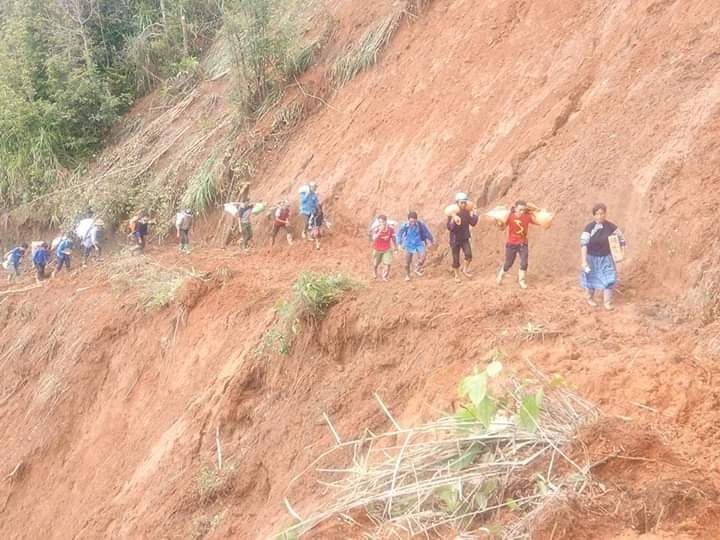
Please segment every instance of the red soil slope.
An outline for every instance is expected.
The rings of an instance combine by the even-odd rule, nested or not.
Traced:
[[[306,121],[261,169],[252,195],[269,200],[296,193],[299,182],[316,177],[339,230],[318,253],[303,243],[240,255],[233,249],[200,248],[187,258],[157,248],[146,255],[155,264],[210,272],[210,277],[187,284],[171,308],[147,315],[127,296],[114,290],[103,269],[90,268],[27,293],[0,297],[1,452],[0,537],[11,538],[265,538],[290,523],[283,506],[288,481],[333,440],[321,417],[327,412],[343,437],[385,427],[386,420],[371,395],[379,393],[402,423],[422,421],[452,406],[458,381],[495,346],[508,352],[508,368],[522,370],[525,354],[547,373],[561,372],[580,393],[623,421],[587,437],[618,456],[597,472],[602,481],[615,487],[625,510],[587,515],[560,514],[541,538],[634,538],[649,532],[663,538],[715,538],[720,524],[713,501],[719,487],[717,361],[720,357],[718,307],[718,110],[720,50],[716,46],[720,7],[712,1],[486,2],[435,0],[425,14],[400,29],[377,66],[350,83]],[[289,357],[260,358],[255,353],[273,319],[274,303],[287,296],[299,270],[343,271],[367,277],[367,243],[356,234],[380,208],[400,218],[410,207],[421,212],[442,238],[426,277],[412,282],[371,283],[347,296],[317,329],[304,331]],[[511,281],[499,289],[492,280],[503,241],[500,232],[480,226],[474,241],[477,277],[458,286],[448,279],[441,209],[458,189],[469,191],[482,207],[521,196],[559,211],[554,228],[532,233],[530,289],[521,293]],[[582,306],[576,286],[577,239],[591,203],[604,200],[630,240],[631,258],[624,264],[617,313],[592,312]],[[201,498],[198,483],[204,466],[213,465],[218,425],[225,462],[235,470],[222,497]],[[357,35],[388,8],[377,1],[362,11],[355,1],[333,3],[342,36]],[[532,321],[555,333],[544,341],[525,342],[520,327]],[[309,487],[291,497],[302,514],[323,496]],[[203,86],[208,93],[228,85],[221,81]],[[359,536],[359,532],[330,532],[325,537]],[[228,109],[218,105],[213,114],[228,115]],[[688,492],[704,494],[689,502]]]

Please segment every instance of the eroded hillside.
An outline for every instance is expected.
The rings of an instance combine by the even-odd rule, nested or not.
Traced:
[[[265,220],[256,224],[258,249],[246,255],[223,245],[228,221],[215,214],[200,226],[191,256],[176,255],[168,245],[153,245],[138,263],[117,255],[38,289],[0,296],[1,435],[3,440],[0,532],[10,538],[266,538],[291,524],[284,498],[302,515],[323,504],[324,491],[309,484],[288,493],[289,482],[334,441],[324,413],[344,439],[387,428],[388,420],[373,395],[378,393],[402,425],[420,423],[456,406],[458,382],[497,347],[504,351],[506,368],[527,374],[526,357],[545,373],[561,373],[575,391],[600,407],[608,422],[581,437],[597,460],[597,478],[609,491],[596,493],[598,506],[568,506],[536,531],[537,538],[714,538],[718,527],[717,366],[720,350],[718,314],[718,113],[718,6],[713,2],[488,2],[434,0],[420,14],[405,15],[377,64],[335,92],[327,92],[326,67],[343,47],[398,7],[379,3],[328,2],[328,9],[337,20],[334,40],[278,107],[297,99],[307,105],[303,120],[274,145],[266,138],[252,183],[252,196],[272,201],[294,196],[300,183],[317,177],[335,227],[319,252],[304,242],[270,248]],[[168,122],[147,97],[128,118],[132,138],[119,137],[94,166],[99,177],[149,165],[157,178],[172,172],[192,143],[199,167],[213,149],[229,147],[236,159],[255,139],[233,130],[228,77],[202,83]],[[522,197],[558,210],[551,230],[533,230],[528,291],[493,283],[503,240],[500,232],[484,224],[475,232],[476,276],[458,286],[449,277],[442,208],[457,189],[468,190],[481,207]],[[576,285],[577,239],[593,202],[603,199],[628,238],[630,258],[623,265],[616,313],[588,310]],[[362,233],[379,209],[399,218],[410,208],[419,210],[440,238],[425,276],[412,282],[369,283],[368,245]],[[259,354],[275,321],[277,301],[288,297],[300,270],[347,273],[362,281],[314,327],[304,327],[289,354]],[[183,283],[165,307],[148,309],[142,286],[176,278]],[[317,533],[326,538],[361,537],[363,531],[337,523]],[[227,477],[214,475],[219,441]],[[272,130],[271,114],[256,129]],[[543,331],[528,335],[528,322]]]

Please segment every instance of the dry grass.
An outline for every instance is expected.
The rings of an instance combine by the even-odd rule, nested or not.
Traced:
[[[195,277],[192,273],[176,268],[166,268],[142,256],[133,257],[129,256],[117,260],[108,267],[108,276],[111,287],[117,294],[134,299],[145,312],[152,312],[160,310],[170,305],[174,300],[180,288],[186,279]]]
[[[197,488],[198,494],[201,504],[209,504],[227,495],[232,490],[236,469],[231,465],[227,465],[221,469],[209,466],[202,467],[197,479]]]
[[[549,383],[543,383],[545,397],[535,430],[528,430],[501,409],[487,430],[478,422],[449,417],[414,428],[401,428],[382,406],[397,429],[379,435],[367,430],[360,439],[338,443],[317,459],[290,484],[290,493],[295,482],[306,485],[311,478],[328,491],[328,507],[315,511],[285,532],[302,534],[333,518],[352,520],[352,515],[375,525],[370,537],[401,537],[488,534],[490,523],[503,517],[503,538],[526,538],[534,515],[545,505],[566,493],[582,493],[589,484],[590,463],[578,464],[563,452],[580,426],[595,419],[597,414],[591,405],[564,388],[552,388]],[[507,387],[508,401],[526,399],[527,383],[513,380]]]
[[[341,87],[351,80],[359,73],[376,63],[380,53],[385,47],[397,29],[401,19],[401,13],[395,13],[386,17],[365,32],[356,43],[347,50],[344,55],[337,59],[330,69],[328,77],[336,89]]]

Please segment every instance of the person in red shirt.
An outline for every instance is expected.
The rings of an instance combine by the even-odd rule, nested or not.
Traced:
[[[271,234],[271,245],[274,245],[275,238],[280,229],[284,228],[286,232],[286,238],[289,245],[291,245],[293,240],[291,227],[290,226],[290,206],[288,200],[283,200],[278,206],[274,214],[274,219]]]
[[[530,224],[536,224],[534,217],[531,211],[537,209],[532,205],[528,205],[524,200],[518,200],[513,207],[507,221],[499,224],[503,228],[507,227],[508,233],[505,249],[505,260],[497,275],[497,283],[501,284],[504,276],[510,269],[513,266],[516,256],[520,256],[520,269],[518,275],[518,282],[520,287],[524,289],[527,288],[526,279],[526,273],[528,266],[528,258],[529,254],[528,241],[528,232]]]
[[[387,216],[381,214],[377,218],[371,231],[372,247],[373,247],[372,258],[375,278],[385,281],[389,280],[393,251],[397,251],[397,247],[394,228],[387,223]],[[384,267],[382,273],[378,275],[378,270],[381,265]]]

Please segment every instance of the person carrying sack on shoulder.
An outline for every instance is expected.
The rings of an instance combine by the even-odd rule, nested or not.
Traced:
[[[300,192],[300,213],[304,223],[304,227],[301,236],[304,238],[309,238],[309,224],[310,218],[317,209],[320,203],[317,193],[317,184],[314,180],[307,184],[307,189],[302,189]]]
[[[53,271],[52,276],[53,278],[65,266],[69,272],[70,268],[71,257],[73,246],[73,242],[71,238],[71,233],[65,233],[58,243],[55,252],[56,267]]]
[[[39,283],[45,278],[45,269],[50,257],[48,246],[47,242],[42,242],[35,252],[32,257],[32,261],[36,271],[36,282]]]
[[[188,208],[177,213],[175,222],[176,230],[176,235],[179,240],[179,249],[181,252],[188,253],[190,252],[189,241],[189,233],[193,223],[193,210]]]
[[[449,232],[449,243],[451,248],[452,258],[452,266],[455,282],[461,282],[460,273],[460,251],[462,250],[464,257],[464,263],[462,268],[462,272],[467,278],[472,277],[469,267],[472,260],[472,250],[470,240],[471,236],[470,227],[475,227],[478,222],[478,214],[473,210],[468,210],[469,200],[467,194],[460,192],[455,195],[456,204],[458,205],[458,211],[453,215],[447,217],[447,228]]]
[[[507,227],[508,233],[505,248],[505,260],[503,265],[498,272],[496,280],[498,284],[502,283],[504,275],[511,269],[517,256],[520,258],[520,268],[518,274],[518,283],[520,288],[527,289],[526,278],[526,274],[528,267],[529,250],[528,241],[528,236],[529,228],[531,224],[537,225],[532,211],[538,209],[533,205],[528,204],[523,200],[518,200],[511,209],[508,217],[505,223],[498,223],[501,228]]]
[[[83,267],[86,267],[91,253],[94,251],[97,253],[97,258],[100,259],[102,251],[101,245],[102,235],[104,224],[103,220],[97,219],[88,230],[81,242],[83,249]]]
[[[6,253],[5,252],[3,266],[6,270],[8,275],[6,280],[10,281],[19,277],[20,273],[20,269],[19,269],[21,261],[28,247],[28,243],[22,243],[21,245],[17,246]]]

